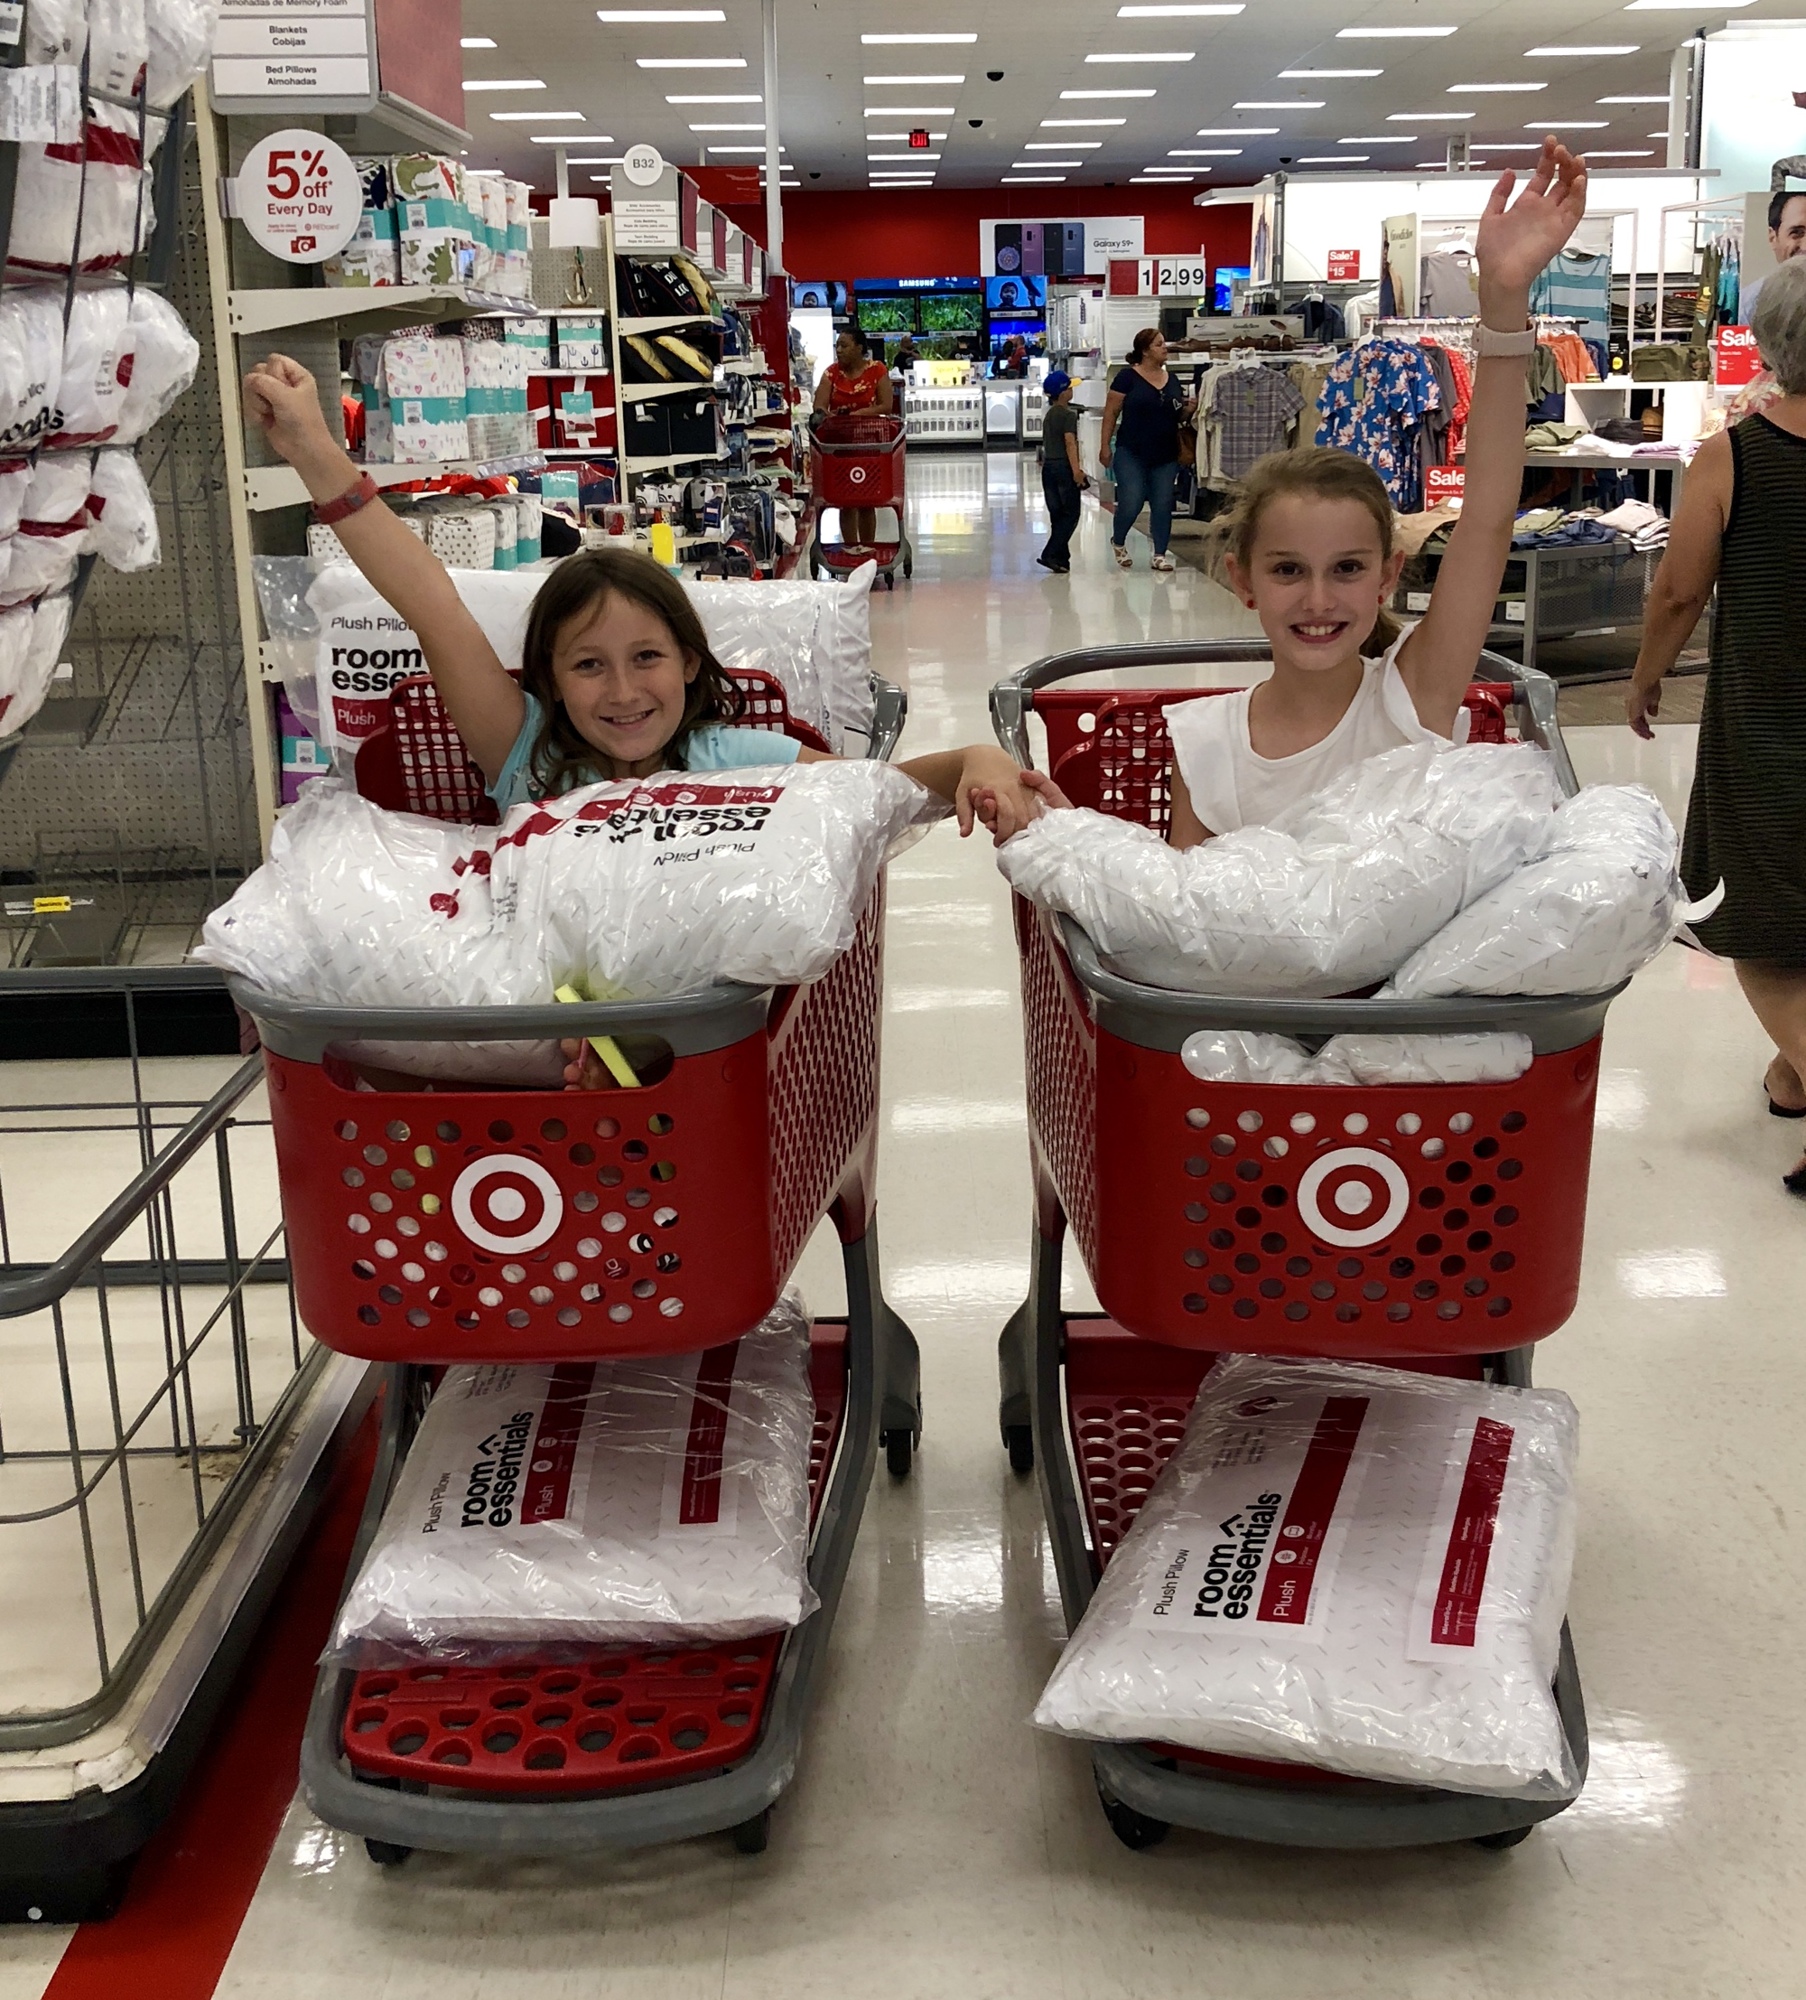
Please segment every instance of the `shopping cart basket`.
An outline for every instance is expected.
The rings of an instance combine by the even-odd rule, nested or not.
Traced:
[[[327,1823],[364,1835],[374,1859],[394,1862],[413,1849],[541,1854],[647,1844],[731,1827],[743,1849],[764,1846],[770,1805],[790,1780],[879,1446],[894,1476],[907,1474],[921,1426],[916,1342],[882,1300],[873,1209],[883,928],[881,884],[848,951],[820,981],[779,991],[730,986],[671,1001],[517,1008],[353,1010],[295,1004],[238,984],[232,991],[261,1031],[300,1313],[326,1345],[388,1364],[384,1433],[353,1569],[361,1563],[430,1391],[432,1364],[465,1359],[568,1360],[701,1350],[734,1339],[769,1313],[815,1224],[831,1214],[842,1242],[849,1314],[814,1329],[816,1501],[809,1573],[823,1608],[795,1631],[730,1648],[601,1648],[584,1661],[518,1656],[497,1676],[448,1675],[427,1657],[399,1675],[323,1670],[303,1741],[302,1778],[309,1801]],[[336,1047],[348,1040],[458,1042],[610,1035],[642,1082],[598,1091],[358,1088]],[[485,1725],[463,1734],[464,1764],[443,1758],[445,1706],[474,1704]],[[888,755],[901,728],[903,697],[882,687],[873,754]],[[391,703],[419,731],[428,707],[404,684]],[[767,725],[786,726],[779,695],[768,696]]]
[[[1526,1385],[1532,1344],[1562,1326],[1576,1301],[1600,1036],[1611,994],[1526,999],[1302,1000],[1199,996],[1146,986],[1108,972],[1083,928],[1017,899],[1035,1207],[1029,1296],[1000,1341],[1001,1425],[1013,1467],[1038,1473],[1069,1630],[1180,1438],[1199,1383],[1218,1351],[1371,1360]],[[1174,1823],[1251,1839],[1324,1847],[1381,1847],[1466,1839],[1508,1847],[1572,1798],[1530,1803],[1355,1780],[1294,1765],[1212,1757],[1159,1745],[1097,1745],[1095,1779],[1112,1826],[1131,1847],[1152,1844]],[[1050,657],[998,683],[990,699],[998,739],[1024,766],[1032,762],[1029,716],[1042,720],[1050,769],[1075,803],[1165,829],[1170,758],[1161,706],[1213,690],[1057,687],[1082,673],[1198,666],[1230,668],[1269,656],[1264,648],[1236,641],[1096,649]],[[1532,1066],[1511,1084],[1320,1087],[1201,1083],[1184,1068],[1180,1048],[1200,1028],[1284,1033],[1314,1047],[1335,1033],[1523,1032],[1532,1043]],[[1565,791],[1578,788],[1556,721],[1554,682],[1488,653],[1490,679],[1469,689],[1470,741],[1532,739],[1550,753]],[[1578,1772],[1586,1772],[1585,1712],[1565,1626],[1555,1694]],[[1061,1310],[1062,1237],[1070,1224],[1103,1313]]]
[[[818,417],[810,429],[813,521],[808,557],[811,578],[826,568],[834,576],[845,576],[868,561],[875,561],[887,587],[893,588],[899,563],[906,579],[913,573],[913,552],[904,523],[906,425],[902,417],[875,412],[852,412]],[[842,543],[823,543],[819,529],[824,508],[890,510],[896,515],[897,539],[855,554]]]

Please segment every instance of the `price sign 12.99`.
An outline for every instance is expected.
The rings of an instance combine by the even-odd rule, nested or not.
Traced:
[[[251,148],[239,171],[236,184],[238,215],[254,238],[271,253],[289,263],[319,263],[343,250],[356,234],[362,208],[361,178],[352,160],[340,146],[317,132],[288,128],[270,135]]]

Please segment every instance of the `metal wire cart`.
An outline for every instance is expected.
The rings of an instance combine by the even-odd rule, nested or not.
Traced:
[[[1000,1423],[1013,1468],[1037,1471],[1069,1630],[1180,1438],[1199,1384],[1218,1351],[1358,1359],[1527,1386],[1533,1345],[1567,1321],[1577,1293],[1600,1037],[1611,994],[1533,999],[1311,1000],[1212,998],[1145,986],[1110,973],[1082,928],[1015,900],[1021,964],[1035,1204],[1029,1297],[1002,1333]],[[1099,1745],[1092,1752],[1098,1792],[1114,1830],[1131,1848],[1152,1845],[1175,1824],[1266,1842],[1323,1847],[1386,1847],[1469,1839],[1509,1847],[1573,1799],[1526,1802],[1358,1780],[1293,1764],[1223,1758],[1157,1744]],[[990,697],[997,738],[1024,766],[1032,762],[1029,717],[1040,717],[1051,770],[1074,803],[1165,829],[1169,754],[1161,706],[1211,689],[1063,688],[1056,683],[1109,670],[1243,667],[1264,649],[1237,641],[1095,649],[1050,657],[998,683]],[[1337,1032],[1524,1032],[1534,1051],[1530,1070],[1510,1084],[1325,1087],[1200,1083],[1178,1055],[1191,1032],[1226,1027],[1286,1034],[1315,1047]],[[1469,689],[1470,741],[1532,739],[1550,753],[1565,791],[1578,788],[1557,724],[1554,682],[1489,653],[1490,680]],[[1583,1782],[1588,1748],[1578,1674],[1565,1626],[1554,1695]],[[1070,1226],[1104,1312],[1067,1313],[1061,1303],[1062,1242]],[[1352,1180],[1362,1192],[1338,1207],[1337,1186]]]

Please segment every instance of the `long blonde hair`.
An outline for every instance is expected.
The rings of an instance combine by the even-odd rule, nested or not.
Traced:
[[[1235,506],[1219,520],[1223,549],[1247,571],[1251,568],[1261,515],[1272,500],[1293,495],[1357,502],[1369,511],[1379,532],[1382,560],[1390,560],[1394,550],[1394,517],[1390,498],[1380,477],[1364,460],[1330,447],[1310,446],[1272,454],[1259,461],[1239,484]],[[1359,650],[1365,655],[1382,654],[1399,636],[1403,626],[1384,606]]]

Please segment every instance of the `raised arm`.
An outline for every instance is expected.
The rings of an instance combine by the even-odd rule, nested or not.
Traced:
[[[333,524],[345,551],[377,591],[408,623],[420,641],[425,660],[452,721],[469,752],[493,784],[500,774],[525,715],[524,696],[459,596],[443,564],[381,501],[373,501]],[[314,378],[294,360],[274,354],[251,370],[245,381],[245,407],[275,449],[298,472],[315,502],[324,505],[356,488],[363,473],[327,428]]]
[[[1422,723],[1442,734],[1450,733],[1489,632],[1522,487],[1525,421],[1525,359],[1519,356],[1477,358],[1467,434],[1463,507],[1440,566],[1428,610],[1400,652],[1399,667]],[[1550,137],[1525,189],[1511,202],[1514,174],[1501,175],[1479,225],[1476,248],[1482,326],[1507,335],[1526,330],[1530,284],[1568,240],[1586,211],[1586,165]]]
[[[1644,612],[1641,643],[1626,701],[1626,717],[1635,734],[1652,739],[1651,722],[1659,711],[1662,679],[1671,671],[1711,597],[1720,569],[1723,535],[1728,526],[1734,490],[1734,461],[1730,435],[1721,432],[1704,443],[1694,460]]]

